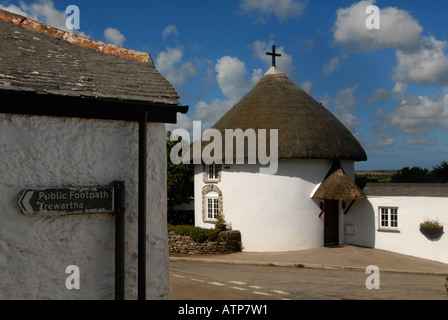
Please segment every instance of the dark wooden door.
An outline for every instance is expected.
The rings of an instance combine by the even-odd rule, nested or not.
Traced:
[[[336,200],[325,200],[324,224],[324,246],[335,245],[339,245],[339,222],[338,201]]]

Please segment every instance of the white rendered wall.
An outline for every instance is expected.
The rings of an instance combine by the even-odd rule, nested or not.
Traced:
[[[413,256],[443,262],[448,264],[448,237],[446,234],[448,226],[448,213],[445,209],[448,205],[448,198],[438,197],[374,197],[370,196],[367,200],[360,200],[355,203],[346,217],[346,224],[352,224],[355,230],[354,235],[347,235],[346,238],[347,243],[357,245],[376,248]],[[399,232],[378,231],[379,218],[378,217],[379,207],[398,207],[398,214]],[[419,224],[427,219],[433,220],[437,218],[444,227],[445,234],[438,240],[428,240],[419,230]]]
[[[221,179],[216,185],[223,193],[223,211],[226,221],[231,224],[232,229],[241,231],[243,251],[287,251],[309,249],[323,246],[324,215],[319,218],[319,202],[310,198],[317,186],[321,183],[331,166],[331,160],[280,160],[278,170],[275,175],[267,175],[259,174],[259,167],[255,165],[232,165],[227,169],[223,167]],[[213,228],[214,224],[204,223],[202,215],[202,189],[205,185],[202,174],[203,170],[202,165],[196,165],[195,170],[195,222],[198,227]],[[353,176],[353,161],[343,161],[343,166],[349,176]]]
[[[112,214],[42,217],[25,217],[18,205],[18,198],[23,190],[29,188],[108,185],[115,180],[125,180],[126,187],[126,299],[137,299],[137,269],[138,133],[137,124],[127,122],[0,115],[0,299],[114,299],[114,218]],[[148,129],[147,233],[147,299],[169,298],[168,251],[166,224],[166,136],[164,124],[149,124]],[[64,284],[68,276],[65,272],[66,266],[74,264],[80,268],[80,290],[68,290]]]

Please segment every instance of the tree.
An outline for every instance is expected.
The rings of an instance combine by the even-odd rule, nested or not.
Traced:
[[[194,166],[190,164],[173,164],[170,158],[172,148],[179,143],[190,143],[183,141],[181,137],[178,137],[177,141],[170,141],[171,133],[169,130],[167,133],[167,184],[168,208],[173,208],[173,206],[184,203],[188,203],[190,199],[194,194]],[[182,154],[178,155],[182,157]]]
[[[427,182],[440,183],[448,183],[448,164],[445,160],[439,165],[433,166],[432,171],[429,172],[427,176]]]
[[[429,170],[425,168],[423,169],[419,167],[414,167],[410,168],[408,167],[404,167],[391,177],[391,182],[394,183],[398,183],[396,182],[403,183],[403,182],[410,183],[420,183],[425,182],[425,178],[429,171]]]

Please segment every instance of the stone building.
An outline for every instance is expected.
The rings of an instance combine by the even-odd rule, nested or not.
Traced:
[[[178,111],[186,114],[188,107],[179,105],[178,95],[170,83],[159,74],[149,54],[135,51],[96,41],[49,26],[0,9],[0,265],[0,299],[111,299],[116,298],[137,299],[166,299],[169,295],[168,247],[166,221],[166,140],[165,123],[175,123]],[[119,208],[115,206],[114,213],[69,214],[55,211],[50,215],[41,208],[54,208],[53,204],[39,198],[34,207],[35,212],[22,211],[20,207],[31,208],[33,190],[113,185],[115,180],[125,184],[125,191]],[[79,269],[80,289],[68,289],[66,281],[70,275],[66,273],[67,267],[74,265]],[[29,196],[24,196],[25,190],[31,190]]]

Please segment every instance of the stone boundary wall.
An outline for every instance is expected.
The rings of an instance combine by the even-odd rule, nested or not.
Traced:
[[[169,253],[176,253],[193,255],[210,254],[220,254],[231,253],[241,251],[241,235],[239,231],[231,230],[220,232],[218,237],[218,241],[214,242],[209,241],[202,243],[194,241],[191,237],[177,234],[173,231],[169,232]]]

